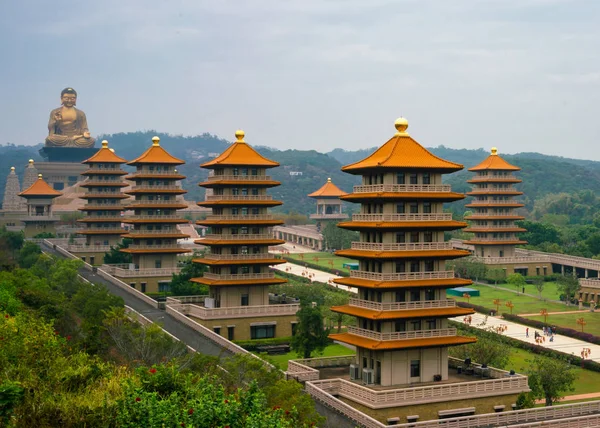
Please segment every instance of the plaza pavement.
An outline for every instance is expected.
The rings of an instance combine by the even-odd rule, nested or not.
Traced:
[[[309,278],[312,281],[316,281],[330,284],[331,286],[355,293],[357,293],[357,289],[352,287],[346,287],[346,286],[333,283],[333,279],[340,277],[330,273],[310,268],[308,268],[292,263],[287,263],[279,265],[273,266],[274,269],[293,274],[297,276],[301,276]]]

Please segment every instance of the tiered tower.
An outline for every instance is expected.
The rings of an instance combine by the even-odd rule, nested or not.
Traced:
[[[308,195],[308,196],[317,200],[317,213],[309,215],[311,219],[317,220],[317,231],[322,231],[322,221],[334,220],[332,221],[347,219],[348,215],[342,212],[342,204],[340,197],[347,195],[347,193],[338,188],[335,184],[332,183],[331,178],[328,178],[326,183],[316,191]]]
[[[177,225],[189,222],[177,214],[177,210],[186,208],[186,205],[177,201],[175,197],[186,193],[177,182],[186,177],[176,172],[176,167],[186,162],[172,156],[161,146],[159,137],[152,137],[153,145],[139,157],[127,164],[136,167],[136,171],[125,178],[136,183],[126,193],[136,198],[127,207],[135,213],[123,221],[134,226],[123,238],[131,238],[134,243],[121,251],[132,255],[133,269],[124,272],[118,269],[114,271],[116,276],[127,278],[126,282],[144,292],[167,291],[173,272],[178,274],[177,255],[192,252],[178,245],[177,239],[190,237],[178,230]]]
[[[25,170],[24,175],[22,188],[27,189],[37,181],[39,173],[38,173],[37,169],[34,164],[34,159],[29,159],[28,165]]]
[[[21,221],[25,223],[24,234],[26,238],[30,238],[42,233],[56,233],[55,224],[60,218],[53,216],[52,206],[54,198],[62,195],[62,193],[55,190],[44,181],[40,173],[38,179],[28,188],[18,195],[26,199],[27,213],[26,217],[21,217]]]
[[[125,210],[123,200],[129,197],[120,190],[128,185],[123,181],[123,176],[127,174],[120,166],[128,161],[115,154],[113,150],[108,147],[108,142],[104,140],[100,149],[90,158],[82,162],[90,167],[82,175],[87,176],[87,180],[82,183],[81,187],[86,188],[86,192],[81,198],[87,200],[86,206],[79,209],[87,215],[78,221],[82,223],[83,227],[78,233],[85,236],[85,244],[70,244],[68,250],[92,264],[103,261],[104,254],[121,241],[121,236],[124,232],[121,225],[122,221],[121,212]]]
[[[266,174],[267,169],[277,167],[278,163],[265,158],[244,142],[244,131],[238,130],[235,134],[237,141],[218,157],[200,166],[214,172],[200,186],[213,190],[213,194],[208,196],[199,206],[212,208],[212,215],[196,223],[212,228],[209,235],[195,242],[209,247],[211,251],[193,262],[208,266],[209,271],[202,277],[191,280],[209,286],[210,292],[202,312],[196,312],[200,322],[231,340],[241,340],[291,336],[298,304],[269,305],[268,286],[287,282],[275,277],[269,266],[286,262],[272,256],[268,251],[269,246],[285,243],[273,238],[272,227],[284,223],[268,213],[268,208],[282,204],[267,194],[267,189],[281,184]]]
[[[2,211],[7,212],[13,212],[22,211],[24,207],[23,200],[22,198],[18,196],[20,192],[20,186],[18,177],[15,172],[15,167],[11,167],[10,172],[7,177],[5,188],[2,207]]]
[[[452,214],[443,212],[443,203],[463,199],[464,195],[452,192],[450,186],[442,184],[442,175],[461,170],[463,166],[434,156],[408,135],[406,119],[400,118],[395,124],[397,131],[393,137],[366,159],[343,167],[342,171],[362,176],[362,185],[355,186],[353,192],[341,199],[361,204],[360,213],[353,215],[351,221],[339,223],[339,227],[360,232],[360,242],[354,242],[349,250],[336,251],[336,255],[358,259],[360,264],[359,270],[350,272],[350,277],[336,279],[335,283],[358,288],[358,298],[351,299],[348,305],[332,307],[333,311],[357,317],[356,327],[350,326],[347,333],[329,335],[331,339],[357,346],[358,377],[364,376],[363,382],[385,386],[444,380],[448,378],[448,347],[475,342],[474,338],[458,336],[455,328],[449,328],[447,318],[471,314],[472,310],[457,307],[455,301],[446,299],[445,289],[470,284],[470,280],[455,278],[453,271],[445,268],[445,261],[469,255],[468,251],[453,249],[450,243],[444,241],[444,231],[465,227],[466,223],[452,220]]]
[[[515,245],[528,243],[516,237],[516,233],[527,231],[515,225],[515,220],[521,220],[525,217],[516,214],[515,209],[525,206],[513,198],[523,194],[515,189],[513,185],[522,181],[512,174],[521,169],[510,164],[497,154],[497,148],[491,148],[491,155],[478,165],[468,169],[476,173],[475,177],[467,182],[473,184],[473,191],[466,193],[475,199],[465,206],[474,210],[473,214],[467,217],[471,224],[465,231],[474,233],[474,237],[464,243],[474,245],[474,254],[479,257],[494,259],[498,258],[515,257]]]

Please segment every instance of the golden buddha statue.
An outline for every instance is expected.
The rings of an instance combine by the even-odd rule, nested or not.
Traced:
[[[85,113],[75,107],[77,98],[77,92],[72,88],[66,88],[61,93],[61,102],[62,106],[51,111],[48,126],[49,134],[45,141],[46,147],[82,147],[86,148],[94,146],[95,140],[90,136]]]

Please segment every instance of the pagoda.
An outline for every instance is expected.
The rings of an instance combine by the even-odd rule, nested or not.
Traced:
[[[192,262],[207,265],[208,271],[202,276],[191,281],[209,286],[209,297],[205,299],[204,306],[193,313],[199,322],[230,340],[244,340],[291,336],[296,322],[295,313],[300,309],[298,304],[270,304],[268,289],[269,285],[286,283],[283,279],[276,278],[269,266],[286,262],[276,258],[268,252],[269,246],[283,244],[284,240],[274,239],[271,227],[284,223],[268,213],[268,208],[283,204],[267,194],[267,189],[281,184],[266,174],[268,169],[279,166],[279,164],[262,156],[244,141],[244,131],[238,130],[235,134],[237,140],[220,156],[201,165],[212,172],[206,181],[198,185],[214,191],[199,206],[211,208],[213,213],[196,224],[210,227],[210,233],[196,243],[209,247],[210,251]]]
[[[347,214],[343,213],[340,197],[348,195],[347,193],[338,188],[335,184],[332,183],[331,178],[328,178],[326,183],[320,188],[307,196],[316,199],[317,205],[317,212],[310,215],[310,219],[317,220],[317,231],[322,231],[322,222],[330,220],[343,220],[348,218]]]
[[[123,194],[121,189],[127,186],[122,177],[127,174],[120,166],[128,161],[115,154],[113,149],[108,148],[108,142],[104,140],[100,149],[90,158],[81,162],[88,165],[89,169],[81,174],[87,178],[81,185],[87,192],[80,198],[87,201],[86,205],[78,209],[86,213],[85,217],[79,220],[83,227],[78,233],[85,236],[85,244],[69,244],[68,250],[91,264],[102,263],[105,253],[120,242],[123,233],[121,213],[126,209],[122,201],[129,197]]]
[[[23,180],[23,184],[22,188],[27,189],[37,181],[39,173],[34,163],[34,159],[29,159],[27,167],[25,168]]]
[[[15,171],[15,167],[11,167],[10,172],[7,177],[6,182],[5,189],[2,206],[2,211],[6,213],[9,212],[17,212],[21,211],[25,208],[24,201],[19,195],[20,191],[20,186],[18,177]]]
[[[355,377],[363,379],[363,383],[385,386],[415,384],[448,380],[448,347],[476,342],[475,338],[459,336],[455,328],[448,327],[448,318],[473,314],[474,310],[457,307],[456,302],[446,298],[445,289],[471,284],[470,280],[455,278],[454,272],[446,268],[445,261],[470,255],[468,251],[453,249],[451,243],[444,241],[444,232],[465,227],[466,223],[453,220],[451,213],[443,213],[443,203],[463,199],[464,195],[452,192],[450,186],[442,184],[442,175],[461,170],[464,166],[436,157],[409,136],[406,130],[409,124],[403,117],[395,122],[397,132],[392,138],[367,158],[343,167],[341,171],[362,176],[362,184],[354,187],[352,193],[340,198],[345,201],[360,203],[360,213],[352,215],[351,221],[339,223],[339,227],[360,232],[360,242],[353,242],[350,249],[337,251],[336,255],[357,259],[359,263],[359,270],[352,270],[349,277],[334,280],[337,284],[358,288],[358,298],[351,298],[348,305],[331,307],[333,311],[356,317],[356,326],[349,326],[347,333],[331,334],[329,338],[357,347]]]
[[[522,181],[512,174],[521,168],[510,164],[499,155],[495,146],[488,157],[478,165],[468,169],[477,174],[467,182],[473,185],[473,191],[466,193],[474,199],[465,207],[473,209],[473,213],[464,219],[471,221],[470,226],[464,231],[474,233],[473,237],[463,243],[473,245],[475,255],[487,263],[496,264],[502,264],[510,261],[509,259],[515,257],[515,245],[528,243],[518,238],[517,233],[525,233],[526,229],[516,226],[515,221],[525,219],[514,211],[525,205],[519,201],[515,201],[514,198],[523,194],[513,186]]]
[[[24,233],[25,238],[31,238],[42,233],[56,233],[55,224],[60,219],[53,215],[52,207],[54,198],[62,195],[62,193],[55,190],[44,181],[40,173],[38,178],[32,185],[18,195],[26,199],[27,215],[19,219],[25,224]]]
[[[126,193],[135,197],[126,208],[134,212],[122,221],[133,226],[123,237],[133,241],[128,247],[119,250],[132,255],[132,265],[127,269],[116,267],[112,269],[113,274],[142,292],[167,291],[173,274],[179,272],[177,255],[192,252],[183,248],[177,243],[178,239],[186,238],[190,236],[180,232],[177,225],[189,222],[176,212],[188,206],[176,200],[176,196],[186,193],[178,182],[186,177],[177,172],[176,167],[185,163],[169,154],[160,144],[160,139],[155,136],[151,147],[135,160],[128,162],[128,165],[135,166],[137,171],[125,177],[135,183]]]

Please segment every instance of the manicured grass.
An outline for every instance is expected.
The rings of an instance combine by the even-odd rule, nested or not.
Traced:
[[[543,307],[550,312],[570,311],[578,309],[574,306],[567,306],[561,303],[550,302],[541,300],[535,297],[525,295],[513,292],[508,289],[480,284],[474,284],[468,287],[480,290],[480,297],[471,297],[468,302],[474,304],[483,306],[492,309],[496,308],[493,302],[496,299],[500,299],[501,303],[499,309],[500,313],[506,312],[510,312],[509,308],[505,306],[506,301],[510,301],[514,304],[513,313],[516,314],[539,313]],[[450,296],[460,302],[467,302],[467,298]],[[526,293],[534,291],[526,288]],[[530,284],[528,287],[534,288]]]
[[[348,271],[342,267],[344,263],[358,263],[355,260],[342,257],[339,257],[334,254],[326,252],[317,252],[313,253],[294,253],[285,256],[303,262],[307,262],[317,264],[322,267],[330,269],[343,270]]]
[[[600,313],[598,312],[590,313],[592,312],[586,312],[584,313],[562,314],[548,315],[547,320],[547,324],[570,328],[576,330],[581,331],[581,326],[576,323],[576,320],[583,317],[587,324],[583,327],[583,332],[590,333],[600,337]],[[540,316],[531,316],[527,318],[544,322],[544,317]]]
[[[598,392],[600,392],[600,372],[598,372],[587,370],[578,367],[574,369],[577,377],[574,383],[575,390],[572,392],[568,392],[567,395],[574,395]],[[518,373],[522,373],[526,374],[526,369],[529,365],[528,360],[532,360],[535,358],[535,354],[522,349],[511,348],[510,364],[507,366],[507,370],[513,369]]]
[[[261,357],[266,359],[276,366],[282,370],[287,370],[287,363],[289,360],[302,358],[297,356],[296,352],[292,351],[292,352],[286,354],[269,356],[261,355]],[[313,357],[326,357],[348,355],[352,355],[356,352],[344,346],[337,344],[333,344],[326,347],[322,355],[318,355],[314,354]]]

